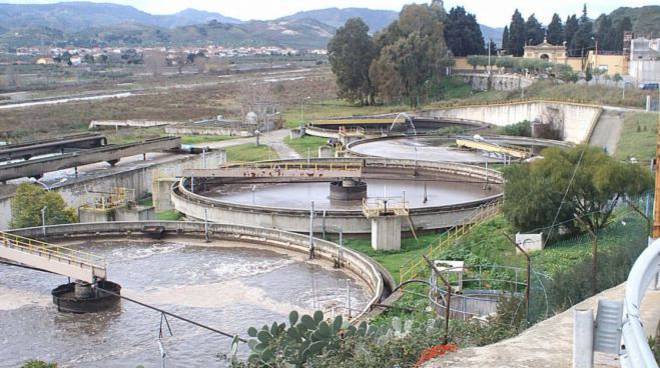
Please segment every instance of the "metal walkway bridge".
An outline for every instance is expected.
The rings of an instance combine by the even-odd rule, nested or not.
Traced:
[[[344,178],[358,178],[362,177],[364,167],[362,163],[350,162],[331,162],[325,163],[319,162],[303,163],[305,162],[285,163],[281,163],[262,162],[237,165],[222,166],[218,168],[208,169],[190,169],[184,170],[184,176],[189,177],[219,178],[232,179],[270,179],[282,181],[298,179],[309,179],[325,181],[329,181],[340,180]]]
[[[0,257],[9,261],[42,270],[90,283],[100,280],[104,280],[107,276],[105,260],[101,257],[85,252],[76,250],[63,246],[48,243],[3,232],[0,232]]]

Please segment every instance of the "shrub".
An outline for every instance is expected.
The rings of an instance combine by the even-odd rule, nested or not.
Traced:
[[[502,127],[498,129],[498,133],[504,135],[512,136],[516,136],[531,137],[532,133],[531,122],[526,120],[520,122]]]

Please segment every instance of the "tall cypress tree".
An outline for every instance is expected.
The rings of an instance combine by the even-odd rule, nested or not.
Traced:
[[[513,56],[522,56],[524,53],[524,49],[526,38],[525,25],[525,21],[520,13],[517,8],[513,14],[509,29],[509,48]]]
[[[565,25],[564,32],[565,36],[564,38],[568,48],[568,52],[569,56],[574,56],[579,55],[579,51],[578,53],[574,52],[577,51],[572,48],[574,38],[579,26],[579,23],[575,14],[568,17]]]
[[[573,49],[578,56],[585,56],[590,48],[592,48],[594,43],[593,36],[593,22],[589,18],[587,14],[587,8],[585,3],[583,10],[583,13],[579,20],[579,25],[577,30],[572,40],[571,49]]]
[[[484,39],[479,25],[474,14],[467,13],[462,6],[458,6],[451,9],[448,15],[448,20],[444,30],[445,40],[447,45],[455,56],[462,56],[482,54],[485,52],[484,43]]]
[[[623,36],[626,31],[632,31],[632,23],[629,17],[625,17],[615,25],[615,31],[613,45],[613,51],[622,52],[623,50]]]
[[[613,26],[611,18],[604,14],[602,14],[596,21],[596,39],[598,43],[598,49],[606,51],[615,51],[615,46],[616,30]]]
[[[564,42],[565,38],[564,33],[564,28],[561,19],[557,13],[554,13],[551,21],[547,28],[547,41],[551,44],[556,45],[560,45]]]
[[[502,38],[502,50],[506,52],[509,52],[510,50],[510,45],[509,38],[510,40],[508,26],[505,26],[503,31]]]
[[[545,31],[543,27],[536,18],[534,14],[533,14],[528,17],[528,19],[525,24],[526,38],[526,42],[531,45],[537,45],[543,42],[545,34]]]

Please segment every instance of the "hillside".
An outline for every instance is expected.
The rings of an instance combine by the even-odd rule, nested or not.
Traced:
[[[351,18],[360,17],[369,27],[371,33],[374,33],[384,28],[394,21],[398,18],[398,12],[386,10],[375,10],[364,8],[346,8],[342,9],[336,8],[328,8],[316,10],[299,12],[292,15],[281,18],[279,20],[292,20],[313,19],[331,26],[337,28],[344,25],[347,20]]]
[[[660,37],[660,6],[646,6],[635,8],[625,7],[621,7],[615,10],[610,15],[616,25],[620,21],[625,17],[629,17],[633,25],[633,30],[636,34],[649,36],[652,37]]]
[[[74,2],[65,2],[52,4],[0,4],[0,23],[3,27],[12,29],[17,28],[46,27],[69,32],[76,32],[95,27],[111,27],[126,23],[132,23],[151,26],[170,28],[181,26],[206,23],[213,19],[226,23],[240,23],[237,19],[226,17],[220,14],[189,9],[170,15],[153,15],[129,6],[106,3]]]

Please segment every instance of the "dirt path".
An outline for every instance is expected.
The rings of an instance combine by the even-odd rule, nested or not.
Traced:
[[[604,108],[595,128],[589,141],[589,145],[605,148],[607,152],[611,155],[615,153],[620,136],[623,129],[625,111]]]
[[[623,300],[625,283],[614,288],[605,291],[592,298],[588,299],[568,310],[549,319],[539,323],[518,336],[488,346],[464,349],[433,361],[424,368],[469,368],[485,367],[493,368],[570,368],[572,363],[573,315],[575,308],[583,309],[590,308],[596,311],[598,299]],[[660,318],[660,290],[648,290],[642,305],[641,312],[647,336],[653,335]],[[599,368],[610,367],[619,367],[619,362],[612,357],[597,354],[595,366]]]
[[[284,138],[289,137],[289,129],[281,129],[264,133],[260,137],[260,143],[267,145],[275,151],[281,159],[286,159],[301,158],[299,154],[284,143]],[[213,142],[196,144],[197,147],[208,147],[212,149],[222,149],[239,145],[247,144],[256,142],[256,137],[247,137],[245,138],[240,138],[217,142]]]

